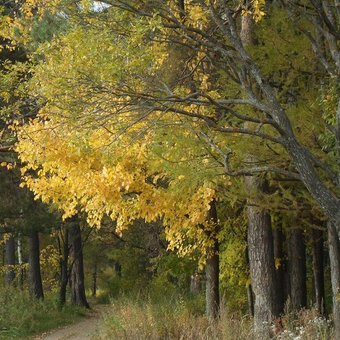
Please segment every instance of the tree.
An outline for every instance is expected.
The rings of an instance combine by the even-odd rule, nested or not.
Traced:
[[[310,6],[295,7],[290,1],[281,7],[274,5],[268,9],[268,21],[262,20],[264,26],[271,23],[270,15],[279,14],[281,27],[267,26],[262,33],[269,31],[283,41],[288,37],[293,43],[298,40],[303,48],[297,48],[284,61],[280,58],[271,65],[260,58],[267,53],[274,53],[268,48],[271,42],[259,34],[260,44],[250,47],[244,46],[237,28],[242,12],[252,14],[258,22],[264,15],[260,6],[233,8],[227,1],[189,1],[185,13],[171,2],[157,1],[132,2],[127,6],[125,1],[105,1],[110,6],[105,13],[91,13],[91,6],[77,11],[73,32],[46,48],[46,63],[37,68],[35,74],[39,84],[37,91],[41,98],[48,99],[41,113],[41,117],[48,115],[49,119],[45,125],[36,122],[35,128],[54,128],[61,124],[75,131],[71,139],[82,152],[90,144],[79,142],[79,135],[87,138],[84,127],[93,129],[105,125],[108,140],[115,141],[124,133],[129,133],[132,141],[140,137],[150,146],[158,142],[167,125],[181,124],[197,132],[199,139],[205,142],[216,165],[228,176],[249,175],[265,172],[301,180],[328,217],[335,222],[335,226],[340,225],[339,198],[336,193],[338,182],[336,156],[315,142],[326,127],[322,111],[330,114],[329,122],[335,127],[326,135],[337,142],[337,111],[338,95],[336,91],[339,72],[336,17],[336,8],[329,6],[329,1],[311,2]],[[182,71],[183,77],[174,79],[165,72],[171,65],[168,47],[174,44],[186,49],[190,55],[189,62],[183,64]],[[59,192],[59,200],[69,203],[67,214],[72,215],[82,198],[88,211],[106,210],[98,204],[95,210],[85,199],[92,196],[83,192],[71,202]],[[249,143],[257,137],[265,141],[259,144],[264,153],[257,153],[257,162],[244,165],[242,150],[254,148],[255,143]],[[138,195],[138,208],[148,207],[147,220],[152,218],[150,211],[152,199],[150,187],[143,185],[144,200]],[[133,23],[128,31],[122,32],[117,22],[126,17]],[[116,19],[98,30],[98,19],[109,16]],[[312,84],[326,83],[326,97]],[[322,39],[316,40],[309,28],[313,25]],[[326,71],[315,74],[314,70],[320,62]],[[51,166],[42,176],[50,172],[66,173]],[[293,31],[289,17],[295,22],[301,31]],[[124,200],[119,200],[120,206],[133,213]],[[65,74],[64,78],[51,82],[57,74]],[[28,177],[28,183],[32,188],[38,183]],[[137,194],[130,188],[126,189],[131,197]],[[320,97],[321,105],[315,104],[315,97]],[[87,185],[85,189],[93,194],[94,189]],[[144,131],[157,131],[156,137]],[[206,86],[212,77],[214,86]],[[135,172],[134,177],[141,179],[140,174]],[[164,144],[174,142],[165,138]],[[139,183],[149,184],[144,178]],[[56,182],[65,177],[56,176]],[[153,168],[148,177],[156,173]],[[63,150],[68,149],[64,140]],[[318,109],[310,109],[313,103]],[[37,160],[34,166],[41,167]],[[326,45],[321,49],[320,41]],[[305,120],[303,125],[299,113]],[[96,167],[97,159],[91,164]],[[265,157],[267,151],[272,157]],[[317,52],[313,57],[312,48]],[[246,128],[244,122],[250,123]],[[19,151],[24,155],[25,149]]]
[[[15,274],[14,267],[16,263],[15,260],[15,240],[13,235],[9,234],[6,238],[5,243],[5,264],[7,268],[5,275],[5,281],[7,285],[11,285],[13,282],[15,278]]]
[[[306,249],[303,231],[300,229],[293,229],[290,234],[288,241],[289,245],[288,249],[289,255],[289,266],[290,288],[290,300],[293,310],[297,311],[307,306],[307,299],[306,276]]]
[[[337,338],[340,334],[340,313],[339,292],[340,273],[339,271],[340,265],[339,267],[340,261],[340,246],[339,241],[336,236],[336,229],[334,225],[329,225],[328,228],[329,255],[330,259],[331,271],[331,275],[333,298],[333,316],[335,327],[335,334]],[[331,222],[328,223],[331,224]]]
[[[70,277],[71,289],[72,302],[73,304],[89,308],[89,305],[86,298],[85,289],[84,273],[83,256],[83,245],[81,235],[81,231],[79,221],[75,220],[71,222],[70,234],[71,252],[71,273]]]
[[[29,290],[30,294],[36,298],[40,299],[44,298],[42,282],[41,274],[40,269],[40,256],[39,235],[36,230],[31,230],[29,237],[29,274],[28,272],[29,280]]]
[[[325,314],[325,299],[324,276],[324,245],[323,230],[319,229],[312,229],[312,247],[313,269],[313,277],[315,297],[315,305],[318,311],[319,310],[321,314]]]

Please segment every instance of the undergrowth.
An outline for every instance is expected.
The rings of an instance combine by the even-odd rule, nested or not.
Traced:
[[[38,300],[30,298],[26,292],[11,288],[12,289],[0,289],[0,339],[26,339],[35,334],[39,334],[54,328],[75,322],[87,313],[84,309],[68,305],[61,307],[56,297],[52,295],[47,296],[44,300]]]
[[[185,299],[177,296],[169,297],[165,296],[159,300],[140,298],[131,299],[131,297],[120,298],[112,302],[112,307],[106,314],[102,325],[96,335],[95,339],[136,340],[234,340],[251,340],[256,338],[252,330],[252,319],[248,316],[243,316],[239,314],[232,314],[222,307],[220,317],[217,321],[211,322],[203,315],[204,304],[199,303],[193,299]],[[288,314],[277,320],[272,327],[272,339],[279,340],[335,340],[331,322],[319,316],[315,310],[303,310],[298,315]]]
[[[212,339],[227,339],[234,340],[251,339],[251,323],[249,318],[238,316],[229,316],[227,318],[222,310],[221,317],[221,321],[212,323],[205,317],[202,308],[202,304],[194,299],[186,299],[176,296],[165,298],[157,302],[150,298],[146,300],[142,298],[133,300],[130,298],[121,298],[111,303],[112,307],[104,317],[104,322],[95,339],[127,339],[131,340],[136,339],[140,340],[177,339],[189,340]]]

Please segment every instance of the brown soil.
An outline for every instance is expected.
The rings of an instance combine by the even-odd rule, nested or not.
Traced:
[[[86,317],[77,323],[45,333],[39,336],[34,338],[34,340],[83,340],[96,339],[96,334],[99,327],[102,321],[102,317],[105,312],[108,308],[108,306],[96,306],[90,314]]]

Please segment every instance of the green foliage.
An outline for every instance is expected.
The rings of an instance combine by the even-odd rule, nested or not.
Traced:
[[[116,297],[121,294],[125,296],[143,296],[150,295],[156,298],[161,298],[172,292],[173,294],[181,292],[187,293],[190,283],[190,277],[197,267],[197,259],[186,257],[180,257],[174,252],[166,251],[166,242],[164,236],[164,228],[158,223],[154,223],[148,224],[142,221],[136,221],[131,227],[122,233],[121,237],[117,236],[113,238],[112,245],[105,253],[106,259],[102,261],[102,268],[98,274],[98,285],[110,296]],[[103,247],[99,239],[96,247]],[[93,257],[87,259],[87,263],[92,263]],[[91,255],[91,249],[87,257]],[[117,271],[117,265],[121,271]],[[88,281],[88,287],[92,283]]]
[[[31,32],[31,44],[27,46],[30,51],[36,51],[41,44],[51,41],[55,37],[60,35],[66,32],[68,28],[67,19],[60,14],[58,15],[52,14],[48,12],[45,12],[43,17],[35,17]]]
[[[246,289],[248,284],[250,284],[250,280],[248,264],[246,263],[247,241],[247,220],[245,214],[245,212],[239,209],[239,214],[235,213],[235,209],[230,209],[226,203],[220,217],[224,222],[219,237],[221,246],[220,247],[220,285],[222,294],[226,301],[229,310],[233,312],[242,310],[246,312],[247,302]]]

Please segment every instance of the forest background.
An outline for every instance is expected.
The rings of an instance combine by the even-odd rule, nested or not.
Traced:
[[[108,317],[103,335],[118,338],[127,332],[146,338],[272,338],[340,338],[340,213],[339,209],[340,73],[340,6],[338,0],[280,1],[180,1],[53,1],[1,1],[1,159],[1,221],[3,240],[2,332],[5,338],[25,335],[53,327],[45,318],[47,309],[55,323],[64,323],[81,311],[68,305],[90,307],[85,293],[100,297],[131,297]],[[18,303],[35,305],[36,313],[29,309],[19,325],[13,310]],[[124,322],[124,306],[131,305],[129,324]],[[150,311],[147,320],[139,320],[143,309]],[[140,297],[142,306],[131,302]],[[27,285],[30,297],[24,294]]]

